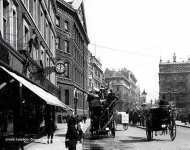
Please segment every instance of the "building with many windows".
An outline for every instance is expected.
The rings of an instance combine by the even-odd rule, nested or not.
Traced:
[[[88,91],[97,90],[98,90],[102,87],[100,86],[103,86],[103,76],[102,65],[100,61],[101,60],[99,60],[94,56],[92,54],[89,50],[88,53]]]
[[[18,132],[31,133],[39,133],[42,127],[44,127],[45,118],[44,114],[49,115],[55,119],[55,106],[60,106],[66,108],[64,104],[59,101],[59,90],[57,87],[57,83],[54,69],[55,63],[55,40],[57,36],[55,26],[56,14],[57,8],[55,0],[0,0],[0,75],[0,100],[1,98],[0,107],[0,120],[8,116],[7,119],[0,123],[0,124],[5,123],[9,129],[11,135]]]
[[[65,68],[65,74],[57,74],[57,83],[60,89],[61,93],[61,98],[65,104],[70,105],[73,109],[75,105],[77,105],[78,113],[84,113],[87,106],[86,97],[87,99],[87,57],[88,53],[87,48],[89,41],[87,33],[83,2],[77,4],[76,1],[71,2],[67,2],[63,0],[57,0],[56,30],[57,35],[56,42],[56,61],[63,61]],[[77,96],[77,104],[74,103],[74,97]],[[78,94],[74,94],[74,90],[76,93]]]
[[[117,110],[120,111],[127,111],[134,108],[139,101],[140,96],[140,92],[139,88],[136,84],[137,80],[132,72],[128,70],[125,68],[124,68],[120,70],[119,71],[106,69],[104,73],[106,85],[111,89],[113,90],[113,91],[119,99],[120,100],[118,105],[116,107]]]
[[[28,78],[40,85],[43,86],[55,94],[57,94],[55,72],[45,72],[47,67],[53,67],[55,64],[55,41],[56,33],[54,23],[55,23],[56,3],[52,0],[48,1],[30,0],[22,0],[18,1],[12,0],[2,0],[0,3],[1,10],[0,17],[0,28],[2,37],[5,43],[10,45],[9,54],[7,64],[8,64],[17,71],[23,74]]]
[[[92,91],[93,89],[93,73],[92,60],[92,54],[89,50],[88,52],[88,56],[87,59],[88,57],[87,63],[88,61],[88,78],[87,82],[88,86],[88,91]]]
[[[160,99],[164,99],[163,98],[169,102],[177,107],[178,113],[180,115],[186,116],[187,117],[190,112],[190,83],[190,60],[186,61],[178,62],[177,63],[175,54],[174,53],[173,60],[174,61],[169,61],[163,62],[161,59],[159,66],[159,95]]]
[[[102,65],[100,61],[101,60],[99,60],[94,56],[92,56],[92,62],[93,76],[93,88],[96,89],[100,89],[102,85],[103,80],[103,76]]]

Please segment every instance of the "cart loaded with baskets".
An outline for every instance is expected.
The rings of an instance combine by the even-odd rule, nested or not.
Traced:
[[[175,109],[172,107],[168,105],[163,105],[163,106],[148,108],[150,109],[146,110],[146,130],[147,140],[149,141],[153,139],[153,132],[161,131],[161,134],[169,134],[172,141],[175,139],[176,135],[176,131],[175,116]]]

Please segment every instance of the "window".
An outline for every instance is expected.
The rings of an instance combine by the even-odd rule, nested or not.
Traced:
[[[46,55],[46,67],[49,67],[49,57],[50,56]]]
[[[75,67],[75,82],[77,82],[77,69]]]
[[[45,65],[45,51],[43,46],[41,44],[40,54],[41,52],[40,57],[40,58],[43,64],[44,67]]]
[[[50,73],[50,82],[54,84],[55,86],[55,72],[51,72],[53,73]],[[54,65],[53,66],[53,61],[50,61],[50,66],[53,67]]]
[[[44,35],[44,16],[42,8],[40,8],[40,30],[43,37]]]
[[[56,49],[61,49],[60,42],[60,37],[57,37],[56,40]]]
[[[50,66],[50,62],[49,57],[50,56],[46,55],[46,67],[49,67]],[[50,73],[49,75],[48,73],[46,78],[49,80],[50,80]]]
[[[13,13],[12,11],[13,15],[13,25],[12,23],[13,29],[13,41],[12,45],[15,49],[16,51],[17,47],[17,17],[16,8],[17,7],[13,6]]]
[[[52,19],[55,24],[54,20],[55,22],[55,15],[53,10],[54,10],[51,2],[49,2],[49,12],[50,16]]]
[[[45,23],[46,21],[45,28],[45,35],[46,33],[45,38],[47,45],[49,45],[49,25],[47,21],[47,18],[46,20]]]
[[[9,23],[8,25],[9,21],[9,3],[5,0],[3,0],[3,37],[7,42],[8,40],[8,29]]]
[[[68,105],[69,105],[69,90],[67,88],[65,91],[65,104]]]
[[[76,61],[77,55],[77,49],[74,50],[74,56]]]
[[[39,53],[38,55],[39,51],[38,49],[33,49],[33,59],[35,60],[39,60]]]
[[[65,64],[65,77],[69,78],[69,63],[67,61]]]
[[[97,70],[95,70],[95,76],[97,76]]]
[[[37,0],[33,0],[33,14],[32,12],[33,16],[33,17],[35,21],[36,25],[38,25],[38,20],[37,22],[38,17],[37,19],[38,14],[37,16],[38,12],[37,10],[38,10]]]
[[[69,29],[69,23],[70,22],[66,21],[64,23],[64,28],[67,32]]]
[[[100,72],[98,72],[98,76],[100,79]]]
[[[51,39],[52,35],[52,32],[50,28],[49,29],[49,49],[51,50],[52,43]]]
[[[7,19],[5,18],[3,18],[3,36],[6,41],[7,39],[7,34],[6,36],[7,32],[6,34],[7,30]]]
[[[51,51],[53,55],[54,58],[55,56],[55,38],[53,33],[51,39],[52,44],[51,47]]]
[[[28,49],[29,33],[29,27],[25,20],[23,20],[23,49]]]
[[[29,30],[25,25],[24,27],[24,45],[27,45],[29,38]]]
[[[69,53],[69,43],[66,39],[64,42],[64,52]]]
[[[56,16],[56,26],[60,27],[60,17],[58,16]]]

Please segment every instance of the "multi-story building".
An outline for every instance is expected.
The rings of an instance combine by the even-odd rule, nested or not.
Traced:
[[[49,1],[29,0],[25,1],[21,0],[17,1],[11,0],[2,0],[0,3],[1,10],[0,17],[0,26],[1,34],[5,44],[9,45],[8,51],[8,58],[6,62],[11,67],[15,70],[23,74],[28,78],[47,89],[55,94],[58,94],[55,86],[56,84],[55,72],[50,73],[46,72],[46,67],[51,67],[55,65],[55,36],[56,38],[55,25],[54,27],[56,8],[55,1],[51,0]]]
[[[92,56],[92,62],[93,76],[93,88],[96,89],[100,89],[102,85],[103,80],[103,76],[102,65],[100,61],[101,60],[99,60],[94,56]]]
[[[85,17],[84,8],[83,2],[77,3],[77,1],[69,2],[62,0],[57,0],[56,30],[57,34],[56,43],[56,61],[63,61],[65,68],[65,73],[62,75],[57,73],[57,83],[61,91],[61,98],[65,104],[69,105],[74,108],[75,105],[77,105],[78,113],[83,113],[87,108],[87,104],[86,100],[87,96],[87,75],[88,77],[87,70],[87,58],[88,52],[87,48],[89,41],[87,33]],[[74,99],[75,96],[74,91],[76,92],[77,100],[77,104],[75,104]]]
[[[44,117],[45,107],[48,111],[45,113],[55,112],[55,106],[65,106],[58,99],[59,91],[56,86],[57,82],[56,81],[55,72],[49,69],[54,67],[55,63],[55,44],[56,32],[55,28],[56,4],[55,0],[0,0],[0,75],[0,97],[1,101],[0,114],[0,119],[4,116],[10,116],[8,120],[4,120],[3,123],[7,124],[9,129],[15,133],[20,131],[25,132],[39,132],[40,127],[44,126]],[[52,117],[56,116],[51,113]]]
[[[92,54],[89,50],[88,52],[88,79],[87,84],[88,82],[87,86],[88,84],[88,91],[93,91],[93,72],[92,59]]]
[[[97,90],[98,90],[102,87],[100,86],[103,86],[103,76],[102,65],[100,61],[101,60],[98,60],[95,56],[94,57],[90,51],[88,53],[88,91]]]
[[[128,71],[128,75],[129,73],[128,77],[130,84],[130,97],[131,101],[137,103],[139,101],[140,97],[140,89],[137,85],[137,80],[134,74],[130,71]]]
[[[126,111],[133,108],[139,100],[140,95],[140,91],[138,87],[136,85],[137,80],[136,79],[132,72],[124,68],[119,71],[112,70],[106,69],[105,73],[105,81],[107,85],[108,85],[110,89],[112,89],[114,93],[118,96],[120,101],[118,105],[117,104],[117,109],[120,111]]]
[[[177,107],[179,115],[180,114],[186,114],[186,115],[190,114],[190,69],[190,63],[189,59],[188,61],[177,62],[176,60],[176,56],[174,54],[173,59],[173,61],[168,61],[166,62],[160,61],[159,68],[159,96],[161,100],[164,97],[168,102],[173,104]]]

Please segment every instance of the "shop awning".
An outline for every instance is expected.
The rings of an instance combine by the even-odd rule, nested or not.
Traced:
[[[33,92],[45,101],[47,104],[61,107],[68,110],[72,110],[72,108],[71,108],[60,101],[57,97],[53,95],[36,85],[32,83],[20,76],[16,74],[15,73],[8,70],[5,67],[1,66],[0,67],[1,68],[11,76],[22,84],[31,91]]]

